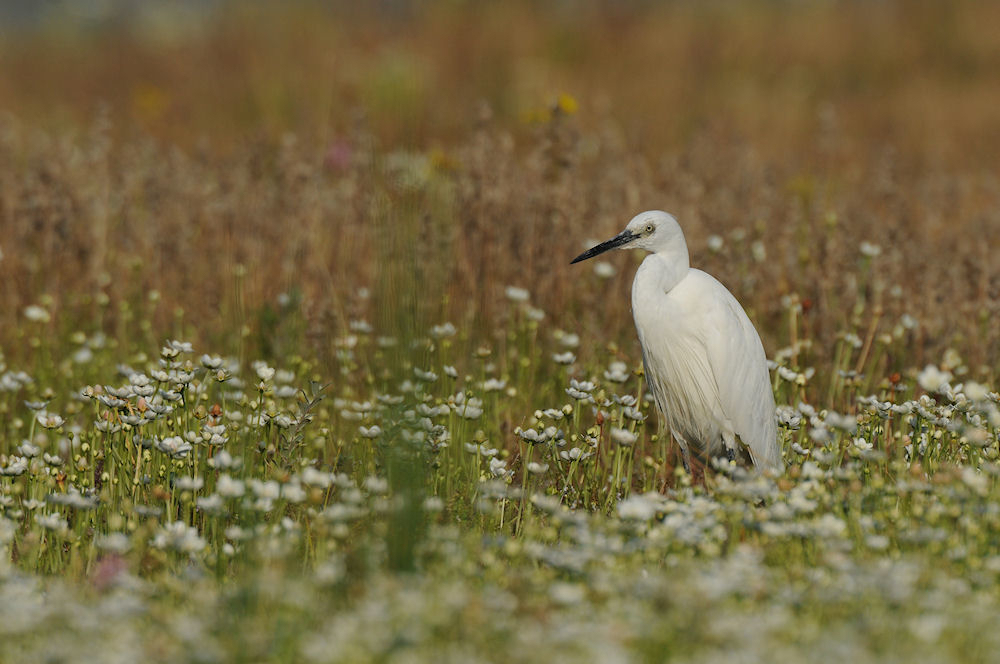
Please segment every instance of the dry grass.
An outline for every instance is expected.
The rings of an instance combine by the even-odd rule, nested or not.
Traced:
[[[395,16],[346,9],[235,9],[196,27],[76,30],[64,26],[7,39],[0,54],[0,228],[0,341],[9,354],[17,354],[21,309],[47,294],[64,329],[94,319],[121,338],[143,333],[154,341],[168,333],[234,342],[242,326],[268,352],[278,293],[300,293],[315,348],[325,355],[329,336],[360,315],[395,333],[449,319],[490,329],[498,293],[508,284],[526,286],[557,326],[621,343],[632,340],[627,295],[633,261],[617,258],[618,276],[605,282],[567,262],[585,242],[610,234],[641,208],[661,207],[677,213],[688,235],[694,263],[719,276],[753,312],[770,351],[790,341],[781,296],[793,293],[808,303],[804,323],[821,359],[843,331],[890,331],[905,312],[922,321],[907,359],[887,358],[885,372],[937,360],[950,345],[991,376],[1000,340],[997,311],[1000,189],[994,167],[999,150],[1000,53],[991,34],[1000,10],[992,4],[966,2],[828,6],[753,5],[619,10],[596,2],[574,13],[517,3],[480,10],[440,4]],[[580,104],[571,116],[547,112],[563,90]],[[862,240],[880,245],[882,254],[868,261],[858,250]],[[706,251],[710,233],[727,239],[721,253]],[[755,262],[750,246],[759,240],[767,259]],[[359,286],[373,290],[369,301],[355,297]],[[128,327],[139,319],[152,321],[144,331]]]

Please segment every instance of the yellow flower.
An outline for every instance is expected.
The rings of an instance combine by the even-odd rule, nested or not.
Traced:
[[[563,92],[558,95],[556,107],[557,106],[558,110],[567,115],[572,115],[576,113],[578,109],[578,103],[576,99],[567,93]]]

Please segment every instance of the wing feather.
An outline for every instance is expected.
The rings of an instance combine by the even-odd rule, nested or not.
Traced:
[[[738,301],[722,284],[706,273],[701,272],[711,283],[709,297],[705,298],[709,308],[705,336],[707,354],[717,385],[720,404],[734,431],[748,448],[755,465],[759,468],[780,472],[783,467],[777,436],[775,417],[775,405],[765,353],[759,335]]]

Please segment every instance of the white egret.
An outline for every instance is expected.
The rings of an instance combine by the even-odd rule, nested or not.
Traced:
[[[646,211],[634,217],[620,234],[582,253],[571,262],[576,263],[615,248],[639,248],[650,252],[637,270],[632,287],[633,316],[642,349],[646,380],[667,426],[682,449],[685,464],[696,480],[703,480],[704,466],[713,458],[723,456],[776,473],[784,468],[777,440],[775,406],[763,347],[758,333],[738,301],[719,281],[701,270],[691,268],[687,244],[676,218],[663,211]]]

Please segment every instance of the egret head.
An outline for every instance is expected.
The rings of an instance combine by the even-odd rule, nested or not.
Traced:
[[[682,230],[674,217],[666,212],[655,210],[641,213],[632,218],[623,231],[613,238],[595,246],[576,257],[571,263],[576,263],[593,257],[612,249],[623,248],[638,248],[654,253],[676,254],[678,258],[682,256],[686,260],[688,255],[686,243]]]

